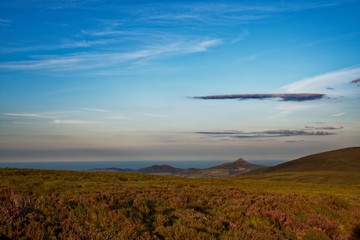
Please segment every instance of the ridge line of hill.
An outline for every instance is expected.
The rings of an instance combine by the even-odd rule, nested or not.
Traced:
[[[351,172],[360,171],[360,147],[351,147],[317,153],[306,156],[271,167],[264,166],[250,163],[241,158],[233,162],[225,163],[207,168],[191,168],[183,169],[164,164],[162,165],[154,165],[136,170],[131,169],[113,168],[103,168],[93,169],[90,171],[105,171],[128,172],[135,172],[149,174],[172,175],[184,177],[226,177],[237,176],[245,174],[247,175],[272,173],[287,172],[313,172],[326,171]]]

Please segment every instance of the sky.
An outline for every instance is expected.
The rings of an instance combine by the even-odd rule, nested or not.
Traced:
[[[2,0],[0,6],[0,162],[33,161],[173,160],[234,160],[240,157],[249,160],[290,160],[317,152],[360,145],[360,26],[360,0],[271,1],[173,1],[57,0]]]

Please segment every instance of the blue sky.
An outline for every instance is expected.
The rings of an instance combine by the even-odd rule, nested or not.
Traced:
[[[321,1],[98,1],[66,0],[62,1],[18,0],[8,1],[0,1],[0,161],[144,160],[211,160],[244,158],[249,159],[291,159],[312,153],[349,146],[358,146],[360,142],[359,103],[360,55],[359,0]]]

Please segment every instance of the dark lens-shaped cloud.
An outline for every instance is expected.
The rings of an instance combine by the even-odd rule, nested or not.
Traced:
[[[301,130],[285,129],[282,129],[278,130],[274,130],[255,132],[230,131],[215,131],[195,132],[198,134],[207,135],[205,136],[211,137],[215,137],[220,138],[218,137],[229,138],[263,138],[280,137],[303,136],[322,136],[333,135],[336,133],[326,131],[318,130]],[[332,130],[334,129],[330,129],[328,130]]]
[[[254,99],[262,100],[267,99],[280,99],[283,101],[298,101],[296,102],[307,101],[316,100],[324,98],[326,96],[325,94],[315,93],[277,93],[273,94],[240,94],[220,95],[200,96],[194,97],[195,99],[212,100],[233,99],[243,100]]]
[[[318,127],[312,126],[305,126],[305,129],[309,129],[324,130],[337,130],[345,128],[341,125],[333,125],[331,126],[322,126]]]
[[[356,79],[350,82],[352,84],[358,84],[359,86],[360,82],[360,78]]]
[[[330,135],[334,134],[326,131],[316,131],[298,130],[273,130],[269,131],[260,132],[261,134],[265,134],[271,136],[320,136],[326,135]]]
[[[240,131],[235,131],[229,130],[231,131],[210,131],[196,132],[197,134],[212,135],[229,135],[244,134],[244,132]]]

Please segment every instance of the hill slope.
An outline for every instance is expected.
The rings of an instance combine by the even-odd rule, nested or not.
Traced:
[[[177,168],[167,165],[151,165],[153,166],[138,169],[137,171],[141,173],[145,173],[160,174],[168,174],[168,175],[180,172],[184,169]]]
[[[360,147],[350,147],[352,148],[347,148],[314,154],[281,164],[269,168],[265,171],[266,173],[283,172],[294,172],[333,171],[360,171]]]
[[[224,163],[213,167],[207,168],[210,169],[225,169],[232,170],[236,169],[243,170],[243,171],[248,170],[255,169],[260,167],[260,165],[253,164],[246,161],[242,158],[239,158],[239,159],[233,162],[228,163]]]
[[[109,167],[111,168],[97,168],[91,169],[88,171],[101,172],[134,172],[134,170],[133,169],[123,168]]]
[[[176,168],[169,165],[154,165],[147,167],[141,168],[137,170],[116,168],[100,168],[92,169],[89,171],[106,172],[134,172],[146,174],[169,175],[173,175],[185,177],[208,177],[212,178],[221,177],[237,176],[256,169],[263,168],[264,166],[249,163],[241,158],[233,162],[226,163],[203,169],[199,168],[187,168],[189,169]]]
[[[194,169],[196,168],[187,169],[177,174],[178,176],[189,177],[224,177],[237,176],[253,170],[256,169],[261,168],[264,166],[249,163],[240,157],[239,159],[233,162],[221,164],[205,169]]]

